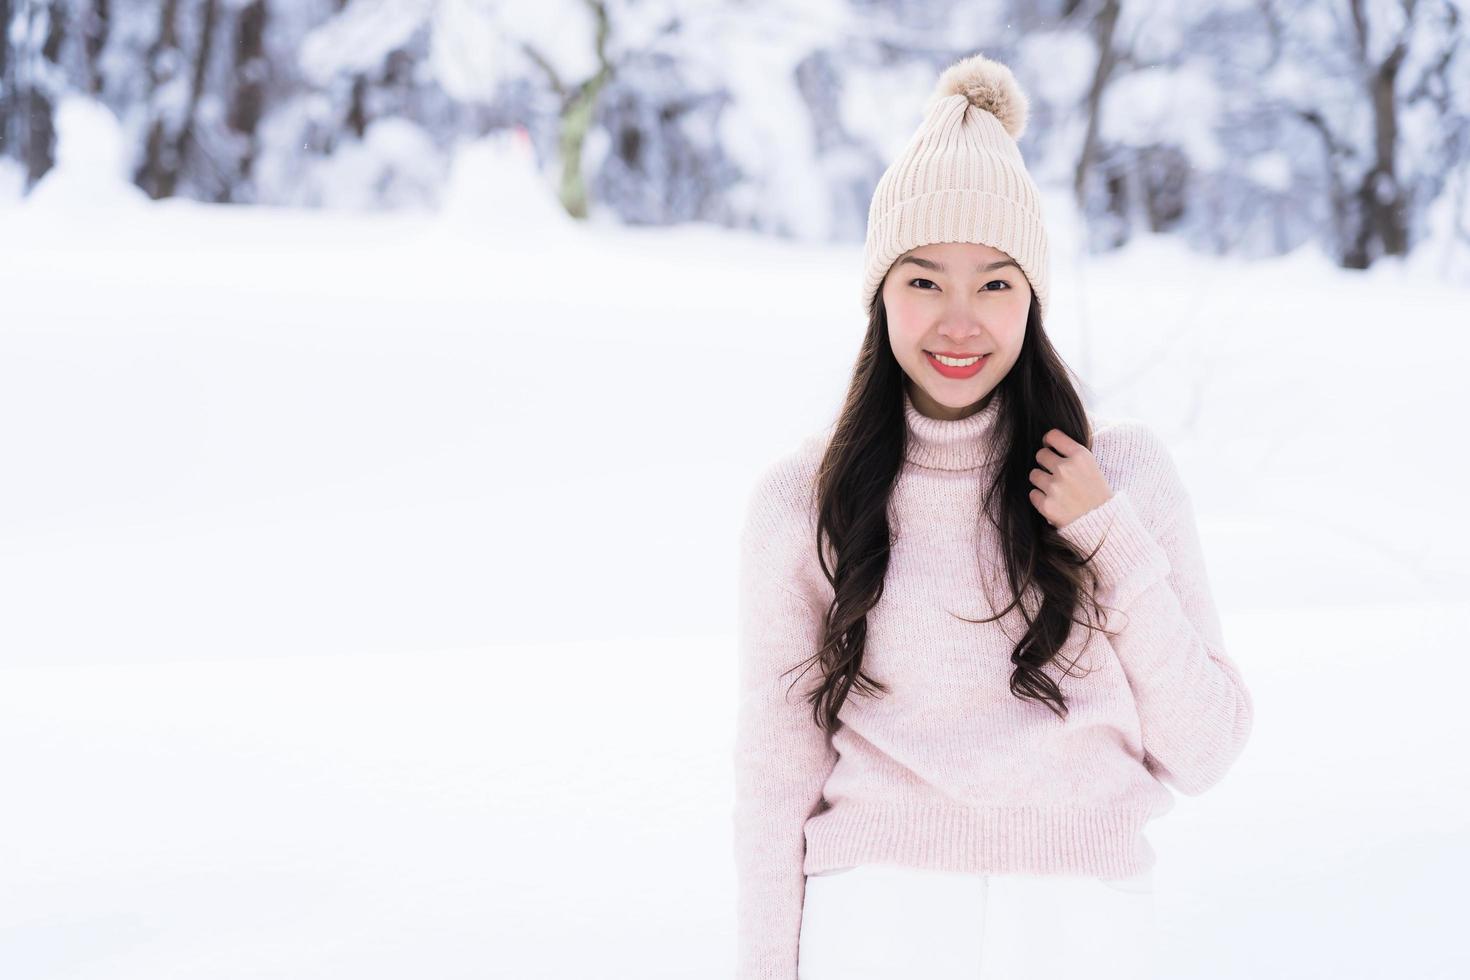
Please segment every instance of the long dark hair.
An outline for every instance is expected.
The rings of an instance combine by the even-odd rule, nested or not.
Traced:
[[[834,590],[819,651],[804,663],[819,662],[824,677],[807,696],[817,724],[830,733],[838,727],[838,713],[854,686],[862,696],[889,689],[861,670],[867,635],[866,616],[882,596],[890,552],[889,500],[903,461],[907,432],[902,398],[906,376],[892,352],[880,288],[870,305],[868,328],[842,408],[821,461],[813,487],[818,514],[816,546],[822,571]],[[1033,291],[1023,343],[1017,361],[996,387],[1002,399],[995,425],[999,463],[983,494],[981,519],[992,521],[1001,538],[1011,601],[990,618],[965,622],[993,622],[1019,606],[1027,628],[1012,651],[1011,691],[1016,697],[1038,701],[1064,719],[1069,708],[1056,682],[1042,668],[1060,652],[1074,623],[1100,630],[1101,608],[1096,597],[1097,580],[1087,563],[1030,503],[1031,474],[1044,432],[1056,427],[1091,449],[1092,434],[1083,404],[1065,365],[1044,332],[1040,307]],[[1074,615],[1085,598],[1095,617],[1081,623]]]

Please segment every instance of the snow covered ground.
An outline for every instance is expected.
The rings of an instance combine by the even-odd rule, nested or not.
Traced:
[[[735,537],[757,470],[835,412],[860,338],[859,249],[781,243],[699,226],[670,230],[568,225],[537,195],[509,143],[464,154],[448,213],[380,216],[144,203],[82,164],[49,176],[28,204],[0,200],[0,773],[0,975],[18,978],[699,978],[731,975],[734,935],[729,829]],[[1265,263],[1204,259],[1163,238],[1084,262],[1063,200],[1052,199],[1054,338],[1089,384],[1096,411],[1145,419],[1169,439],[1192,490],[1228,641],[1257,699],[1254,739],[1226,782],[1152,824],[1169,978],[1454,978],[1470,974],[1458,913],[1470,867],[1470,723],[1459,699],[1470,684],[1464,373],[1470,291],[1438,283],[1434,254],[1360,274],[1336,271],[1312,248]]]

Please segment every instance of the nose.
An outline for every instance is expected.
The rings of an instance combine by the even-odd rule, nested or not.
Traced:
[[[938,330],[941,336],[958,341],[964,341],[981,335],[985,329],[977,319],[967,315],[957,315],[945,318]]]

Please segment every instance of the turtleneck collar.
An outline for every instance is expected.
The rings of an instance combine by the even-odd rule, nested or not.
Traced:
[[[924,415],[914,406],[908,388],[903,385],[903,401],[907,432],[905,455],[907,460],[917,465],[934,469],[957,470],[977,469],[986,465],[996,431],[1001,393],[995,390],[988,404],[980,411],[958,420],[935,419]]]

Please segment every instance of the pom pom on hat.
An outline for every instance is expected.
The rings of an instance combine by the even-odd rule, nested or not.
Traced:
[[[972,105],[992,113],[1011,137],[1019,141],[1026,127],[1029,111],[1029,101],[1008,66],[976,53],[947,67],[940,76],[926,108],[931,110],[937,101],[957,94],[965,97]]]

